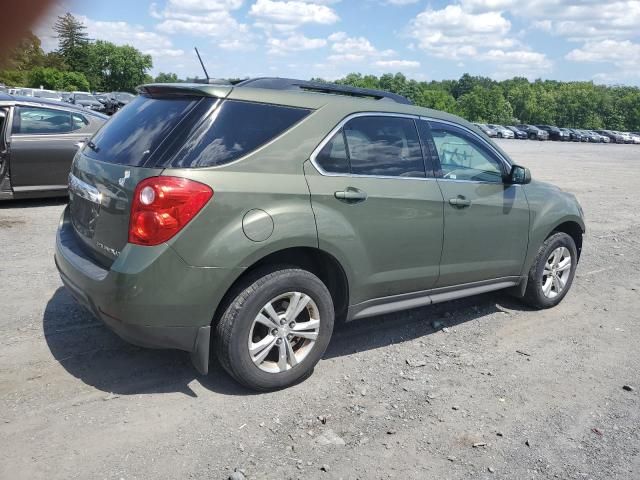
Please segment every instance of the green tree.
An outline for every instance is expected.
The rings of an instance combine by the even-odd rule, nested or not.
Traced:
[[[155,78],[153,81],[156,83],[177,83],[181,81],[179,79],[176,73],[166,73],[160,72]]]
[[[62,71],[48,67],[37,67],[30,72],[28,78],[28,86],[34,88],[38,88],[42,87],[48,89],[70,91],[78,90],[81,91],[88,91],[90,87],[89,82],[83,74],[78,72],[72,72]]]
[[[58,39],[58,52],[72,71],[86,71],[86,50],[89,43],[89,39],[86,30],[86,26],[69,12],[64,15],[59,16],[52,29],[57,33]]]
[[[136,86],[144,83],[149,79],[146,73],[153,66],[151,56],[143,54],[132,46],[118,46],[109,42],[98,40],[87,46],[88,79],[93,89],[101,91],[134,91]]]

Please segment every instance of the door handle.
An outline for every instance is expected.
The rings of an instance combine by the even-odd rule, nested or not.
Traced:
[[[346,203],[359,203],[365,201],[367,198],[367,193],[352,187],[348,187],[343,191],[336,191],[334,194],[335,198]]]
[[[464,197],[464,196],[459,195],[458,197],[454,198],[450,198],[449,201],[450,205],[451,205],[457,208],[465,208],[470,206],[472,202]]]

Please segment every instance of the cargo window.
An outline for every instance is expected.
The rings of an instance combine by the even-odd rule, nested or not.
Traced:
[[[35,107],[18,106],[15,111],[12,132],[14,134],[57,134],[70,132],[72,128],[71,123],[71,117],[68,111]]]
[[[170,137],[175,128],[189,115],[196,105],[204,103],[215,104],[217,99],[185,96],[174,97],[151,97],[140,95],[119,111],[96,133],[82,152],[89,157],[104,162],[133,166],[142,166],[150,162],[154,154],[165,140]]]
[[[311,111],[307,109],[269,104],[231,100],[225,100],[195,129],[193,133],[176,155],[171,163],[171,167],[206,167],[223,165],[250,153],[275,138],[307,116]]]

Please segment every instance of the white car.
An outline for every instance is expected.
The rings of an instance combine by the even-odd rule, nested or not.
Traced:
[[[640,135],[634,134],[629,134],[631,137],[633,145],[634,144],[640,144]]]
[[[36,89],[34,90],[33,91],[33,97],[38,98],[44,98],[53,100],[62,101],[62,95],[58,92],[52,90],[40,89]]]
[[[488,124],[488,127],[496,131],[497,133],[498,138],[502,138],[511,139],[515,138],[515,133],[512,131],[503,126],[499,125],[492,124]]]

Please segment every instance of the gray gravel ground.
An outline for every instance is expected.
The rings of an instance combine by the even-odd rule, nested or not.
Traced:
[[[640,479],[640,186],[640,146],[543,143],[507,140],[501,143],[517,162],[530,167],[535,178],[551,181],[577,195],[586,211],[588,229],[583,256],[572,291],[558,308],[542,312],[532,311],[503,294],[490,294],[351,324],[337,331],[325,357],[309,380],[285,391],[257,396],[239,387],[215,365],[207,378],[196,375],[185,352],[143,350],[126,344],[77,306],[61,287],[52,259],[55,230],[64,201],[13,202],[0,205],[0,454],[0,479],[127,479],[228,478],[237,467],[250,479],[310,478],[379,479],[389,478],[480,479]]]

